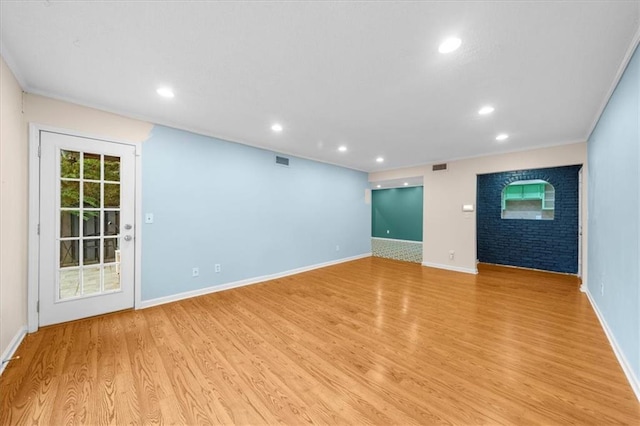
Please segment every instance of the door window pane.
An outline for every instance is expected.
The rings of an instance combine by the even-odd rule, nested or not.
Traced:
[[[100,236],[100,211],[85,211],[83,219],[83,236]]]
[[[83,265],[90,265],[95,264],[100,262],[100,239],[87,239],[83,241]]]
[[[78,296],[81,294],[80,279],[80,269],[61,269],[59,272],[59,299],[66,299],[72,297]]]
[[[60,268],[75,266],[79,266],[79,240],[66,240],[64,241],[60,241]]]
[[[80,186],[78,181],[66,181],[62,180],[61,183],[61,192],[60,197],[61,203],[61,207],[75,207],[75,208],[79,207],[79,190]]]
[[[104,291],[112,291],[120,289],[120,277],[118,265],[106,265],[104,268]]]
[[[100,183],[90,182],[84,182],[83,186],[84,190],[83,197],[83,206],[86,208],[100,208],[100,199],[101,201],[100,192],[101,192],[100,187],[101,187]]]
[[[83,268],[82,273],[82,284],[83,289],[82,294],[85,295],[89,295],[101,292],[101,287],[100,283],[101,279],[101,267],[90,267],[88,268]]]
[[[76,179],[80,177],[80,162],[79,160],[80,156],[80,152],[60,150],[60,155],[60,177],[65,178],[76,178]]]
[[[109,181],[120,182],[120,157],[104,156],[104,180]]]
[[[116,259],[116,253],[118,249],[118,244],[119,238],[104,238],[104,263],[108,263],[115,262],[120,259]]]
[[[64,238],[67,237],[79,237],[79,211],[74,210],[72,211],[60,211],[60,237]]]
[[[106,236],[115,235],[119,235],[120,219],[120,211],[104,211],[104,235]]]
[[[108,184],[104,183],[104,208],[120,208],[120,184]]]
[[[84,179],[93,180],[101,180],[101,157],[99,154],[85,153],[83,155],[84,162],[83,160],[83,175]]]

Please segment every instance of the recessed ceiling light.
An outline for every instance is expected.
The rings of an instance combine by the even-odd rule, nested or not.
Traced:
[[[499,134],[496,138],[497,141],[503,141],[507,139],[508,139],[509,135],[504,133],[503,134]]]
[[[174,93],[172,89],[168,87],[161,87],[157,89],[158,96],[159,95],[165,98],[174,98]]]
[[[347,151],[347,147],[345,146],[339,146],[338,149],[340,152],[345,152]]]
[[[450,53],[458,49],[461,45],[461,39],[460,39],[456,37],[451,37],[446,39],[440,44],[439,49],[438,49],[440,53],[447,54],[445,53]]]
[[[488,106],[483,106],[478,112],[478,114],[482,115],[486,115],[491,113],[494,112],[495,108],[491,106],[487,105]]]
[[[384,162],[384,158],[382,157],[377,157],[376,160],[376,162],[380,163]]]
[[[408,186],[409,185],[408,182],[404,182],[403,184],[404,186]]]
[[[375,188],[380,188],[383,186],[379,184],[375,186],[377,187]]]
[[[283,126],[282,125],[278,123],[274,123],[271,127],[271,129],[275,132],[282,132],[283,128]]]

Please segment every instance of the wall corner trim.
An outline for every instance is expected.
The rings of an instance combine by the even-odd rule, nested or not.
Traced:
[[[611,346],[618,361],[621,366],[638,401],[640,402],[640,380],[636,376],[625,356],[618,344],[607,323],[598,308],[588,288],[587,287],[585,293],[591,305]]]
[[[422,262],[422,266],[430,267],[435,268],[458,272],[477,275],[478,273],[477,268],[469,268],[440,264],[429,262]]]
[[[1,376],[5,368],[9,363],[4,361],[8,359],[13,357],[27,333],[27,326],[25,325],[20,328],[10,342],[8,346],[2,354],[1,358],[0,369],[0,374]]]
[[[217,292],[264,282],[281,278],[309,271],[360,259],[364,258],[371,257],[373,253],[367,253],[322,263],[307,266],[278,273],[256,277],[209,287],[143,301],[136,305],[135,309],[143,309],[164,304]]]

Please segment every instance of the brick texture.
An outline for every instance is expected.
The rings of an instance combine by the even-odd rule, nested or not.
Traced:
[[[524,267],[566,273],[577,273],[578,251],[578,172],[582,165],[479,175],[477,181],[477,242],[478,260],[482,262]],[[553,220],[518,220],[501,218],[501,195],[504,187],[514,181],[541,179],[553,184],[555,191],[555,216]]]

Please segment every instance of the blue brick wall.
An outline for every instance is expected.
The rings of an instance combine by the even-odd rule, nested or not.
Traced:
[[[524,267],[566,273],[577,273],[578,253],[578,172],[582,165],[477,175],[477,246],[478,260],[482,262]],[[555,220],[518,220],[501,218],[501,195],[504,187],[514,181],[541,179],[553,184],[555,191]]]

